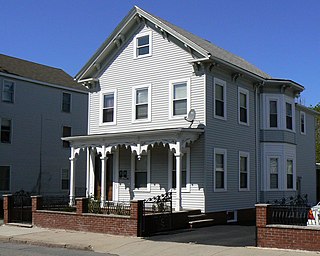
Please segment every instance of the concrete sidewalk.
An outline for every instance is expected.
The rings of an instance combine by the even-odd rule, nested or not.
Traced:
[[[155,256],[159,255],[164,256],[171,255],[178,256],[199,255],[231,256],[235,255],[239,256],[246,255],[264,256],[271,255],[288,255],[292,256],[313,255],[320,255],[316,252],[297,251],[289,250],[267,249],[256,248],[251,246],[239,247],[211,245],[202,245],[190,243],[182,243],[163,241],[151,240],[142,238],[118,236],[85,232],[81,232],[61,230],[52,230],[34,227],[30,228],[19,227],[15,226],[4,225],[0,227],[0,242],[7,242],[24,243],[44,246],[68,248],[84,250],[91,250],[96,252],[112,254],[122,256],[128,256],[132,255],[147,256],[151,255]]]

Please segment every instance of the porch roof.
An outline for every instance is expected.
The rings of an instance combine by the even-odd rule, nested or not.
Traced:
[[[144,146],[153,145],[157,143],[170,144],[180,142],[182,147],[185,147],[187,143],[197,140],[200,135],[204,132],[204,128],[170,128],[166,129],[157,129],[149,130],[112,133],[96,134],[79,136],[65,137],[61,139],[70,142],[71,146],[75,148],[96,147],[104,146],[107,147],[117,147],[118,145],[133,146],[138,146],[136,145]]]

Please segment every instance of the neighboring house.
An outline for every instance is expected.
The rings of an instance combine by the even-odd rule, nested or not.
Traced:
[[[71,177],[75,177],[79,166],[75,167],[74,163],[78,156],[87,153],[87,196],[94,196],[103,200],[123,201],[148,198],[169,191],[173,192],[173,206],[176,211],[184,209],[200,209],[204,212],[231,212],[230,217],[236,219],[237,211],[254,208],[255,202],[264,202],[301,193],[308,193],[310,201],[315,201],[315,152],[314,129],[316,112],[295,103],[295,97],[305,90],[303,86],[291,80],[273,78],[246,61],[174,25],[135,6],[76,76],[76,80],[90,89],[89,100],[89,126],[87,135],[65,138],[71,145]],[[191,109],[190,119],[196,111],[195,121],[191,124],[185,118]],[[71,199],[77,183],[71,178]]]
[[[69,143],[61,140],[61,136],[68,136],[87,133],[87,98],[88,93],[86,89],[75,82],[72,77],[60,69],[54,68],[0,54],[0,115],[1,131],[0,154],[0,194],[14,193],[22,189],[33,194],[69,194],[69,165],[68,156],[70,152]],[[84,177],[79,176],[77,192],[85,191]]]

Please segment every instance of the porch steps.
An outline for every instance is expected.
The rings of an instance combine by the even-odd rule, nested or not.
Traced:
[[[214,219],[210,218],[204,214],[196,214],[194,215],[188,215],[189,223],[189,227],[192,228],[197,228],[210,226],[214,225]]]

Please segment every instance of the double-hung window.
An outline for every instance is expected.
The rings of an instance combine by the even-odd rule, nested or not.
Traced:
[[[227,153],[225,149],[215,149],[214,152],[214,187],[215,191],[225,191],[227,188]]]
[[[69,93],[63,93],[62,96],[62,111],[66,113],[70,113],[71,111],[71,94]]]
[[[249,123],[249,91],[242,88],[239,88],[238,91],[238,103],[239,123],[242,124],[248,125]]]
[[[239,152],[239,189],[242,190],[249,190],[249,182],[250,178],[249,177],[250,173],[249,169],[250,163],[249,157],[249,153],[245,152]]]
[[[306,132],[306,116],[305,112],[300,112],[300,130],[301,134],[304,134],[305,136]]]
[[[270,157],[272,158],[269,158],[269,162],[270,178],[270,189],[278,189],[279,187],[279,158],[274,157]]]
[[[14,82],[5,80],[3,81],[2,96],[2,101],[4,102],[13,103],[14,101]]]
[[[70,137],[71,135],[71,127],[67,126],[63,126],[62,137]],[[70,146],[70,142],[68,141],[63,141],[63,147],[65,148],[69,148]]]
[[[69,190],[70,183],[69,170],[67,169],[62,169],[61,172],[61,189],[64,190]]]
[[[294,182],[293,165],[293,159],[287,159],[286,171],[287,185],[287,189],[293,189],[294,187]]]
[[[152,32],[150,31],[151,32],[142,33],[137,35],[134,40],[134,58],[139,58],[149,56],[152,54]]]
[[[214,117],[221,119],[226,119],[226,82],[217,78],[215,78],[214,81]]]
[[[151,119],[151,87],[152,86],[149,85],[145,86],[133,87],[133,103],[134,101],[133,108],[133,121],[150,121]]]
[[[287,102],[286,103],[286,129],[292,130],[293,128],[293,117],[292,104]]]
[[[104,93],[102,95],[102,114],[101,121],[102,119],[102,124],[114,124],[115,122],[116,109],[115,111],[116,103],[116,92],[114,91],[110,92]]]
[[[148,152],[141,155],[139,157],[132,154],[131,162],[132,172],[131,174],[132,176],[131,184],[135,186],[131,187],[134,189],[141,189],[143,190],[150,189],[150,159],[151,157],[149,149]]]
[[[269,127],[272,128],[277,128],[278,126],[278,101],[276,100],[270,100],[269,103]]]
[[[12,131],[12,123],[11,119],[3,118],[0,119],[1,123],[1,143],[6,143],[10,144],[11,143]]]
[[[170,84],[170,99],[171,103],[170,112],[170,116],[171,118],[184,116],[188,113],[189,109],[189,79],[182,79],[184,80],[179,80],[171,81]]]
[[[10,166],[0,166],[0,191],[9,191],[10,189]]]

